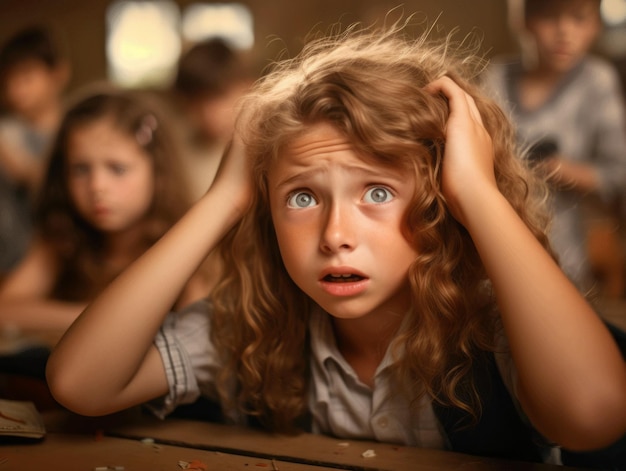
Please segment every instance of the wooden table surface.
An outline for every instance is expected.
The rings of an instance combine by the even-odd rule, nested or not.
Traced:
[[[206,470],[269,471],[323,471],[336,469],[359,471],[424,471],[447,470],[472,471],[496,470],[519,471],[564,471],[572,468],[531,463],[505,461],[443,451],[398,446],[374,442],[338,439],[326,436],[307,434],[292,436],[273,435],[253,429],[180,419],[156,420],[134,410],[103,419],[80,418],[60,410],[43,413],[48,433],[42,441],[33,443],[5,443],[0,446],[0,471],[52,470],[83,471],[116,470],[123,471],[174,471],[184,469],[180,466],[195,460],[206,465]],[[367,458],[362,454],[371,449],[375,456]]]

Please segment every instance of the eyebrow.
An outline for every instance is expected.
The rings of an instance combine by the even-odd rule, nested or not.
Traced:
[[[314,176],[317,174],[326,172],[324,168],[316,168],[314,169],[308,169],[301,172],[297,172],[290,176],[279,181],[274,187],[277,190],[282,188],[286,186],[290,186],[300,180],[305,180]]]

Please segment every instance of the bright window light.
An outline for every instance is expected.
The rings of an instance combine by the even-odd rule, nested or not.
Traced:
[[[240,49],[250,49],[254,43],[253,23],[252,14],[246,6],[235,3],[222,4],[218,3],[194,3],[186,7],[183,13],[182,24],[182,33],[185,40],[194,43],[212,37],[218,36],[224,38],[234,47]]]
[[[601,5],[601,11],[602,17],[605,23],[610,26],[615,26],[626,22],[626,0],[602,0]]]
[[[161,86],[169,83],[173,77],[181,50],[180,25],[180,13],[177,5],[171,1],[119,1],[112,4],[107,11],[107,30],[106,53],[111,80],[122,86],[136,87],[143,86]]]

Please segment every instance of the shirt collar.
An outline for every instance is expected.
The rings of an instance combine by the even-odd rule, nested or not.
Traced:
[[[316,305],[311,312],[309,319],[310,341],[312,360],[319,365],[325,365],[328,361],[332,361],[339,365],[344,371],[353,373],[353,368],[349,365],[340,352],[337,346],[330,315],[320,307]],[[393,341],[377,369],[376,375],[380,374],[392,364]],[[400,328],[401,331],[406,322],[403,322]],[[398,354],[403,354],[400,348]]]

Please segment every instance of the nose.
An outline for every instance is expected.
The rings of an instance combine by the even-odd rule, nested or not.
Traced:
[[[348,205],[335,202],[328,210],[325,216],[325,221],[320,239],[320,249],[325,253],[336,253],[342,251],[350,251],[356,246],[356,234],[355,219],[351,209]]]
[[[560,15],[556,20],[557,30],[560,36],[565,36],[570,35],[576,30],[574,29],[575,23],[575,19],[567,15]]]
[[[103,192],[107,185],[107,177],[104,171],[94,170],[90,173],[89,184],[90,191],[94,194],[98,194]]]

